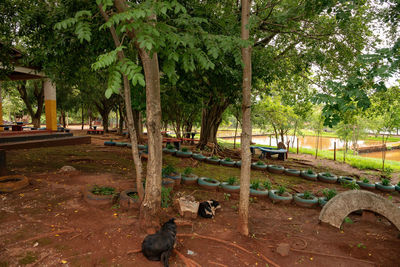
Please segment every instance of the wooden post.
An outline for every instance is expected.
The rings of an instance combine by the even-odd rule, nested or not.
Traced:
[[[299,154],[299,139],[297,136],[297,154]]]
[[[7,171],[6,164],[6,151],[2,149],[0,149],[0,176],[2,175],[6,175]]]
[[[334,161],[336,161],[336,140],[334,143]]]

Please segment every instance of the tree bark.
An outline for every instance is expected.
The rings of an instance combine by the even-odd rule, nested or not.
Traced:
[[[207,143],[213,143],[217,146],[217,134],[218,128],[222,120],[222,114],[230,104],[220,99],[216,100],[214,97],[210,97],[206,106],[202,111],[202,120],[201,125],[200,140],[198,146],[196,146],[203,150]]]
[[[44,84],[42,81],[40,88],[35,81],[34,86],[34,92],[33,92],[37,102],[37,108],[36,112],[34,112],[31,101],[29,100],[26,86],[28,81],[24,81],[21,85],[17,86],[18,91],[19,91],[21,99],[23,100],[27,108],[28,112],[31,117],[33,126],[36,128],[40,128],[40,120],[43,109],[44,99]]]
[[[243,89],[242,112],[243,116],[242,121],[241,150],[241,161],[242,159],[240,182],[239,218],[239,232],[247,237],[249,233],[248,221],[249,209],[250,176],[251,172],[250,168],[251,164],[251,154],[250,150],[251,134],[251,80],[252,76],[251,61],[251,46],[249,46],[242,49],[242,59],[244,64],[243,73],[243,81],[242,85]],[[244,41],[249,39],[249,31],[248,27],[250,12],[250,6],[251,0],[242,0],[241,29],[241,37]]]
[[[161,206],[161,180],[162,158],[161,114],[160,83],[158,56],[155,51],[151,55],[145,50],[139,46],[138,42],[134,42],[138,51],[143,66],[146,84],[146,105],[148,145],[148,156],[146,182],[145,196],[140,208],[140,215],[139,219],[143,228],[147,228],[147,232],[155,232],[155,227],[159,227],[158,216]],[[116,0],[115,3],[118,12],[124,12],[128,7],[125,0]],[[127,34],[131,39],[135,40],[135,32],[132,31]],[[157,21],[156,15],[154,14],[149,17],[149,20]]]
[[[81,128],[83,131],[84,127],[84,106],[82,103],[81,112]]]
[[[139,157],[138,143],[132,110],[131,97],[131,90],[129,81],[125,75],[123,75],[123,80],[124,88],[123,97],[125,105],[126,117],[126,122],[128,130],[130,136],[132,157],[134,161],[136,176],[136,189],[138,193],[140,201],[143,202],[144,196],[144,191],[142,181],[142,171],[143,173],[142,163]],[[120,42],[115,29],[112,25],[110,30],[115,46],[118,47],[120,46]],[[101,5],[99,5],[99,10],[106,22],[109,20],[108,16],[103,10]],[[119,60],[123,60],[125,56],[122,50],[118,54]]]
[[[238,118],[236,118],[236,125],[235,129],[234,140],[233,149],[237,148],[236,147],[236,139],[237,135],[238,123]]]

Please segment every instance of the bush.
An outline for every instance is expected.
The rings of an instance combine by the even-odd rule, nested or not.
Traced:
[[[261,166],[259,165],[265,165],[263,161],[260,160],[256,162],[256,166],[257,165]]]
[[[368,184],[371,182],[366,178],[363,178],[362,182]]]
[[[170,144],[167,144],[166,148],[169,149],[174,149],[174,146]]]
[[[390,185],[390,180],[388,179],[382,179],[381,183],[383,184],[381,185],[388,186]]]
[[[255,181],[251,181],[251,183],[250,188],[254,190],[256,190],[260,188],[261,188],[260,183],[260,181],[258,180],[253,180]]]
[[[336,197],[337,191],[334,189],[333,189],[325,188],[322,192],[327,201],[334,197],[335,195]]]
[[[280,185],[278,188],[277,194],[279,195],[283,195],[286,191],[286,188],[284,186]]]
[[[306,173],[312,175],[310,174],[314,174],[313,170],[309,169],[307,169]]]
[[[161,194],[161,206],[164,208],[168,208],[170,204],[171,200],[170,191],[171,193],[172,188],[170,188],[162,187]]]
[[[212,154],[211,159],[216,160],[220,159],[215,155],[213,155]]]
[[[305,191],[303,194],[302,198],[305,199],[312,199],[313,197],[310,191]]]
[[[228,185],[233,185],[237,184],[238,180],[237,177],[231,176],[233,177],[229,177],[227,181]]]
[[[228,157],[224,159],[224,161],[231,162],[232,160],[232,159]]]
[[[184,152],[188,152],[188,148],[182,148],[181,151]]]
[[[329,172],[327,172],[323,174],[324,176],[329,177],[334,177],[334,175],[333,175]]]
[[[271,182],[269,180],[265,180],[263,184],[264,188],[265,188],[269,190],[271,190],[272,186]]]
[[[168,164],[167,166],[162,169],[162,175],[168,175],[177,171],[175,169],[172,165]]]
[[[192,175],[192,168],[188,167],[186,169],[185,167],[183,174],[186,176],[190,175],[191,173]]]
[[[112,195],[116,194],[115,189],[116,188],[108,187],[100,187],[96,185],[94,185],[91,192],[96,195]]]

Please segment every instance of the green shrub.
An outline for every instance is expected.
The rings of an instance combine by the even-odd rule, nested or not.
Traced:
[[[312,175],[310,174],[314,174],[313,170],[311,169],[307,169],[306,173]]]
[[[172,165],[168,164],[167,166],[162,169],[162,174],[163,176],[168,175],[177,171],[175,169]]]
[[[354,181],[352,182],[346,181],[341,183],[344,188],[347,188],[353,190],[359,190],[360,188],[360,186]]]
[[[185,167],[183,174],[186,176],[190,176],[188,175],[192,174],[192,168],[188,167],[186,169]]]
[[[255,180],[251,181],[251,183],[250,188],[254,190],[256,190],[260,188],[261,187],[260,185],[260,181],[258,180]]]
[[[265,188],[269,190],[271,190],[272,186],[271,182],[269,180],[265,180],[263,184],[264,188]]]
[[[303,194],[302,198],[305,199],[312,199],[313,197],[311,192],[309,191],[305,191]]]
[[[213,155],[212,154],[211,159],[216,160],[220,159],[215,155]]]
[[[386,179],[382,179],[381,183],[383,184],[381,185],[388,186],[390,185],[390,180],[385,178]]]
[[[283,195],[286,191],[286,188],[284,186],[280,185],[278,188],[277,194],[279,195]]]
[[[232,162],[232,159],[228,157],[227,157],[223,160],[227,162]]]
[[[369,179],[368,179],[364,177],[362,181],[364,183],[369,184],[370,183]]]
[[[400,187],[400,180],[397,185],[398,186]]]
[[[333,175],[329,172],[327,172],[323,174],[324,176],[329,177],[334,177],[334,175]]]
[[[393,169],[389,167],[386,167],[384,171],[383,171],[381,176],[384,178],[385,178],[390,180],[392,177]]]
[[[237,184],[238,180],[237,177],[231,176],[233,177],[229,177],[227,180],[228,185],[233,185]]]
[[[256,162],[256,165],[260,166],[265,165],[263,161],[260,160]]]
[[[108,187],[100,187],[96,185],[94,185],[91,192],[96,195],[112,195],[116,194],[115,189],[116,188]]]
[[[170,149],[174,149],[174,146],[170,144],[167,144],[166,148],[172,150]]]
[[[325,188],[322,192],[327,201],[334,197],[335,195],[336,197],[337,191],[334,189],[333,189]]]
[[[189,151],[188,148],[182,148],[181,151],[184,152],[188,152]]]
[[[170,204],[171,200],[170,191],[171,193],[172,188],[170,188],[162,187],[161,194],[161,206],[164,208],[168,208]]]

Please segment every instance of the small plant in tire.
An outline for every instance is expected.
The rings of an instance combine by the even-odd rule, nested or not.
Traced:
[[[101,187],[97,185],[94,185],[91,191],[93,194],[98,195],[115,195],[116,193],[115,188],[109,187]]]

